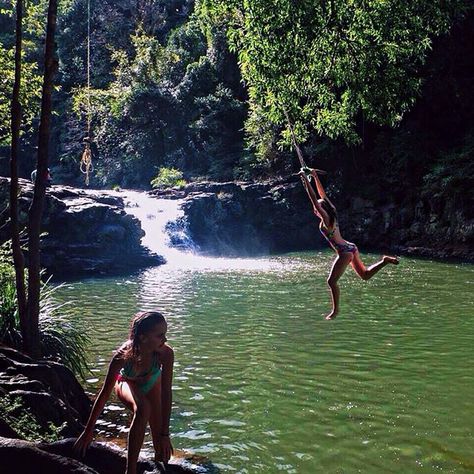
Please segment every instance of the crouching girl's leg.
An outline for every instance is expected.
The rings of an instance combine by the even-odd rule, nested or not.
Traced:
[[[133,383],[119,382],[116,387],[116,393],[120,400],[133,412],[133,416],[128,437],[128,448],[126,474],[136,474],[137,470],[137,463],[141,447],[142,447],[146,428],[150,418],[151,406],[147,397],[136,388]]]
[[[152,408],[150,415],[150,426],[155,454],[155,462],[163,461],[162,452],[162,439],[163,435],[162,422],[162,409],[161,402],[162,398],[161,389],[161,376],[153,386],[153,388],[148,392],[146,396]]]

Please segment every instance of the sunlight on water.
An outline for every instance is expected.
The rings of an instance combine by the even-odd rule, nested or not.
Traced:
[[[171,428],[175,448],[209,458],[215,467],[208,472],[328,474],[333,473],[474,473],[472,406],[474,345],[474,266],[403,258],[399,267],[389,266],[368,282],[361,281],[349,269],[341,280],[342,312],[334,322],[322,319],[331,305],[325,281],[334,256],[330,251],[298,253],[255,259],[207,259],[208,265],[187,264],[179,267],[174,262],[124,277],[72,281],[58,290],[57,299],[71,302],[77,317],[93,339],[90,356],[92,374],[86,386],[95,393],[103,379],[112,351],[126,338],[130,318],[137,310],[159,308],[168,316],[170,343],[176,351]],[[112,398],[98,426],[100,437],[125,441],[130,415]],[[152,441],[147,435],[144,454],[152,456]],[[369,264],[375,261],[376,255],[363,255]]]

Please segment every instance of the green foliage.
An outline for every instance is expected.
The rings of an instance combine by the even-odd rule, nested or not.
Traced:
[[[210,26],[226,24],[231,47],[238,53],[243,78],[248,82],[252,113],[257,110],[273,123],[284,129],[282,134],[285,144],[291,141],[285,111],[294,124],[298,138],[302,141],[313,131],[331,138],[343,137],[349,142],[358,142],[356,121],[361,113],[366,120],[379,124],[396,125],[412,105],[420,90],[422,65],[431,47],[432,38],[448,30],[454,16],[467,6],[467,1],[453,0],[441,3],[424,0],[409,2],[397,0],[295,2],[288,0],[233,0],[204,0],[199,4],[202,22]]]
[[[84,378],[88,372],[86,351],[90,341],[89,337],[85,334],[83,324],[73,320],[71,311],[68,303],[58,304],[54,298],[54,293],[60,286],[52,286],[47,283],[42,286],[40,305],[40,319],[39,324],[42,353],[44,358],[59,361],[68,367],[76,374]]]
[[[58,287],[53,287],[47,283],[43,285],[40,297],[40,316],[39,323],[41,350],[44,358],[61,362],[83,378],[88,370],[87,366],[86,351],[89,341],[82,325],[72,319],[72,314],[67,304],[57,304],[54,299],[54,293]],[[21,350],[22,344],[16,298],[15,275],[13,267],[9,258],[2,252],[0,259],[0,342]]]
[[[280,146],[278,138],[281,128],[267,119],[264,110],[256,103],[251,103],[249,116],[245,123],[245,130],[247,134],[247,143],[250,149],[254,151],[255,155],[255,159],[253,160],[252,167],[261,167],[268,170],[279,170],[289,172],[288,166],[291,166],[291,160],[288,160],[288,154],[284,154],[284,149]]]
[[[237,89],[241,88],[239,73],[234,59],[236,77],[223,81],[224,70],[228,75],[230,58],[225,42],[208,43],[197,22],[191,19],[171,32],[165,45],[156,36],[150,35],[141,22],[130,35],[128,46],[120,48],[110,47],[110,57],[113,64],[113,77],[106,87],[93,87],[89,93],[82,85],[72,88],[71,113],[67,113],[62,141],[61,159],[64,164],[69,163],[72,169],[82,153],[82,141],[90,96],[93,137],[95,146],[93,153],[95,171],[92,180],[93,185],[117,183],[124,187],[140,186],[151,181],[159,168],[178,168],[188,176],[204,175],[228,179],[233,176],[233,168],[239,161],[243,152],[243,124],[246,114],[244,101],[236,97]]]
[[[51,422],[46,430],[41,427],[35,418],[28,409],[23,404],[19,397],[14,397],[9,394],[0,397],[0,418],[9,426],[23,439],[29,441],[34,441],[53,442],[57,441],[61,438],[60,433],[64,426],[64,424],[58,427]]]
[[[474,198],[474,135],[469,135],[462,146],[448,153],[444,153],[434,164],[431,170],[424,178],[423,190],[422,191],[425,197],[446,199],[459,197],[467,203],[472,203]]]
[[[158,188],[165,187],[163,188],[172,187],[176,187],[180,188],[185,186],[186,182],[183,178],[183,173],[177,169],[171,168],[160,168],[158,174],[151,182],[152,188]]]
[[[42,79],[39,72],[37,63],[28,58],[31,52],[32,46],[30,42],[25,42],[25,46],[22,55],[23,59],[22,66],[22,73],[20,91],[20,101],[23,110],[22,117],[22,131],[31,133],[34,120],[39,115]],[[6,38],[4,44],[0,37],[0,71],[2,71],[2,77],[0,81],[0,123],[0,145],[10,144],[11,96],[13,90],[14,78],[14,58],[15,50],[13,46],[7,46],[8,40]]]
[[[2,252],[0,255],[0,341],[4,342],[10,345],[18,347],[21,342],[21,337],[17,322],[17,307],[15,281],[15,275],[13,267]]]

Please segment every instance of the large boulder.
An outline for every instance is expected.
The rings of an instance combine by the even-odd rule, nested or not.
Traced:
[[[66,436],[76,436],[82,432],[82,422],[86,422],[92,404],[72,372],[61,364],[48,361],[35,361],[26,355],[5,346],[0,346],[0,398],[9,400],[17,405],[7,417],[5,412],[0,418],[0,436],[15,437],[19,438],[23,436],[13,424],[8,422],[9,417],[18,418],[30,416],[37,426],[38,434],[50,432],[50,423],[57,427],[59,434]]]
[[[47,190],[42,225],[43,234],[41,249],[41,263],[48,271],[56,276],[70,276],[120,273],[151,265],[158,265],[164,263],[163,257],[152,254],[141,246],[141,239],[144,234],[138,219],[125,212],[123,201],[119,196],[112,195],[106,192],[75,189],[70,187],[52,185]],[[25,225],[27,221],[27,212],[33,196],[33,185],[25,180],[20,180],[19,214],[21,223]],[[0,177],[0,205],[3,210],[8,208],[9,179]],[[0,225],[4,225],[0,232],[0,241],[6,241],[9,237],[6,213],[0,217]]]
[[[31,474],[32,472],[50,474],[124,474],[126,465],[126,451],[111,443],[92,442],[83,458],[73,451],[75,437],[51,443],[35,443],[22,440],[0,437],[0,472],[15,474]],[[218,468],[208,461],[201,459],[195,460],[193,456],[189,457],[180,452],[177,456],[172,458],[169,464],[156,463],[140,458],[137,465],[137,472],[141,474],[146,472],[150,474],[168,473],[173,474],[187,474],[199,472],[219,472]]]
[[[183,204],[190,236],[203,252],[218,255],[246,255],[267,254],[316,248],[323,246],[323,240],[317,228],[317,222],[313,216],[311,206],[303,189],[299,182],[282,180],[255,184],[234,182],[224,183],[199,183],[186,187],[186,195]]]

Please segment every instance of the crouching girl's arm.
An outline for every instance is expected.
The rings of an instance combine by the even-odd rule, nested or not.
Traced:
[[[74,444],[74,451],[78,453],[83,457],[93,438],[93,431],[97,420],[110,396],[116,382],[116,380],[120,370],[124,364],[123,358],[119,355],[115,355],[111,360],[105,380],[101,389],[94,403],[88,420],[84,430]]]

